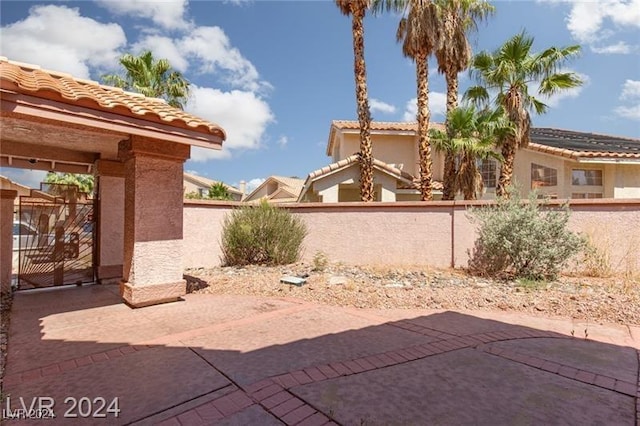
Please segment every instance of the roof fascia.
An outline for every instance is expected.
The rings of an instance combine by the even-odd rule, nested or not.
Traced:
[[[2,100],[0,109],[3,113],[10,113],[16,115],[23,115],[41,119],[46,119],[58,122],[106,130],[125,135],[135,135],[165,140],[172,142],[218,150],[222,148],[222,137],[203,133],[164,124],[82,107],[27,95],[0,90]]]

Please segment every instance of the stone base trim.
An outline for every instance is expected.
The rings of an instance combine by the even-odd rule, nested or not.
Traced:
[[[176,301],[182,296],[186,295],[186,280],[181,280],[177,282],[152,284],[148,285],[137,285],[122,281],[120,284],[120,293],[125,302],[130,306],[135,308]]]

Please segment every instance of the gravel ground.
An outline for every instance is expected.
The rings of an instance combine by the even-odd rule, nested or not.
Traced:
[[[287,296],[332,305],[366,308],[413,308],[518,311],[541,316],[571,318],[598,323],[616,323],[640,325],[640,282],[622,278],[563,277],[553,282],[503,281],[472,277],[459,270],[439,270],[419,268],[386,268],[331,265],[322,271],[313,271],[311,265],[300,263],[293,265],[274,267],[250,266],[241,268],[231,267],[222,267],[211,269],[194,269],[186,271],[189,292],[198,293],[271,296],[280,297]],[[279,279],[286,275],[306,277],[306,284],[299,286],[281,283]]]

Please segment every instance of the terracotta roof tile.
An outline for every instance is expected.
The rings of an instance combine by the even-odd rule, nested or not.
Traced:
[[[0,89],[71,104],[80,104],[85,107],[108,112],[137,118],[142,120],[161,123],[175,127],[212,135],[225,139],[225,131],[219,126],[171,106],[161,99],[149,98],[139,94],[126,92],[119,88],[102,85],[93,81],[76,78],[68,74],[54,71],[45,70],[36,65],[26,64],[9,60],[5,57],[0,57]]]
[[[374,158],[373,163],[374,168],[384,171],[399,180],[398,189],[409,189],[420,190],[420,185],[419,178],[415,177],[409,173],[382,161]],[[305,188],[301,193],[299,200],[301,199],[311,182],[316,179],[324,176],[334,171],[341,170],[359,162],[359,154],[355,154],[314,171],[309,174],[305,184]],[[432,181],[432,186],[434,190],[440,191],[444,188],[441,181]]]

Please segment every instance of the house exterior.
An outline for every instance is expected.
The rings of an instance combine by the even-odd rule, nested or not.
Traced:
[[[262,199],[275,204],[292,203],[297,201],[304,186],[304,180],[293,177],[270,176],[247,196],[243,201],[250,202],[260,202]]]
[[[219,181],[213,180],[205,177],[185,172],[183,175],[183,179],[184,195],[195,193],[203,197],[207,197],[210,187],[215,184],[222,183]],[[244,181],[240,182],[241,188],[239,189],[229,185],[225,184],[222,182],[231,196],[233,201],[242,201],[245,195]]]
[[[640,198],[640,139],[635,139],[547,128],[532,128],[531,133],[531,144],[526,148],[517,152],[514,168],[514,179],[525,197],[533,188],[552,198]],[[371,122],[372,151],[374,159],[374,188],[376,201],[418,201],[420,197],[418,177],[419,173],[417,129],[417,123],[399,122]],[[309,174],[298,199],[301,202],[330,202],[359,201],[359,125],[357,121],[332,121],[326,153],[334,162]],[[483,177],[485,189],[480,199],[494,199],[501,166],[495,159],[479,160],[479,170]],[[444,168],[444,154],[432,149],[433,193],[436,200],[442,198],[442,183]],[[431,128],[445,129],[442,124],[432,123]]]

